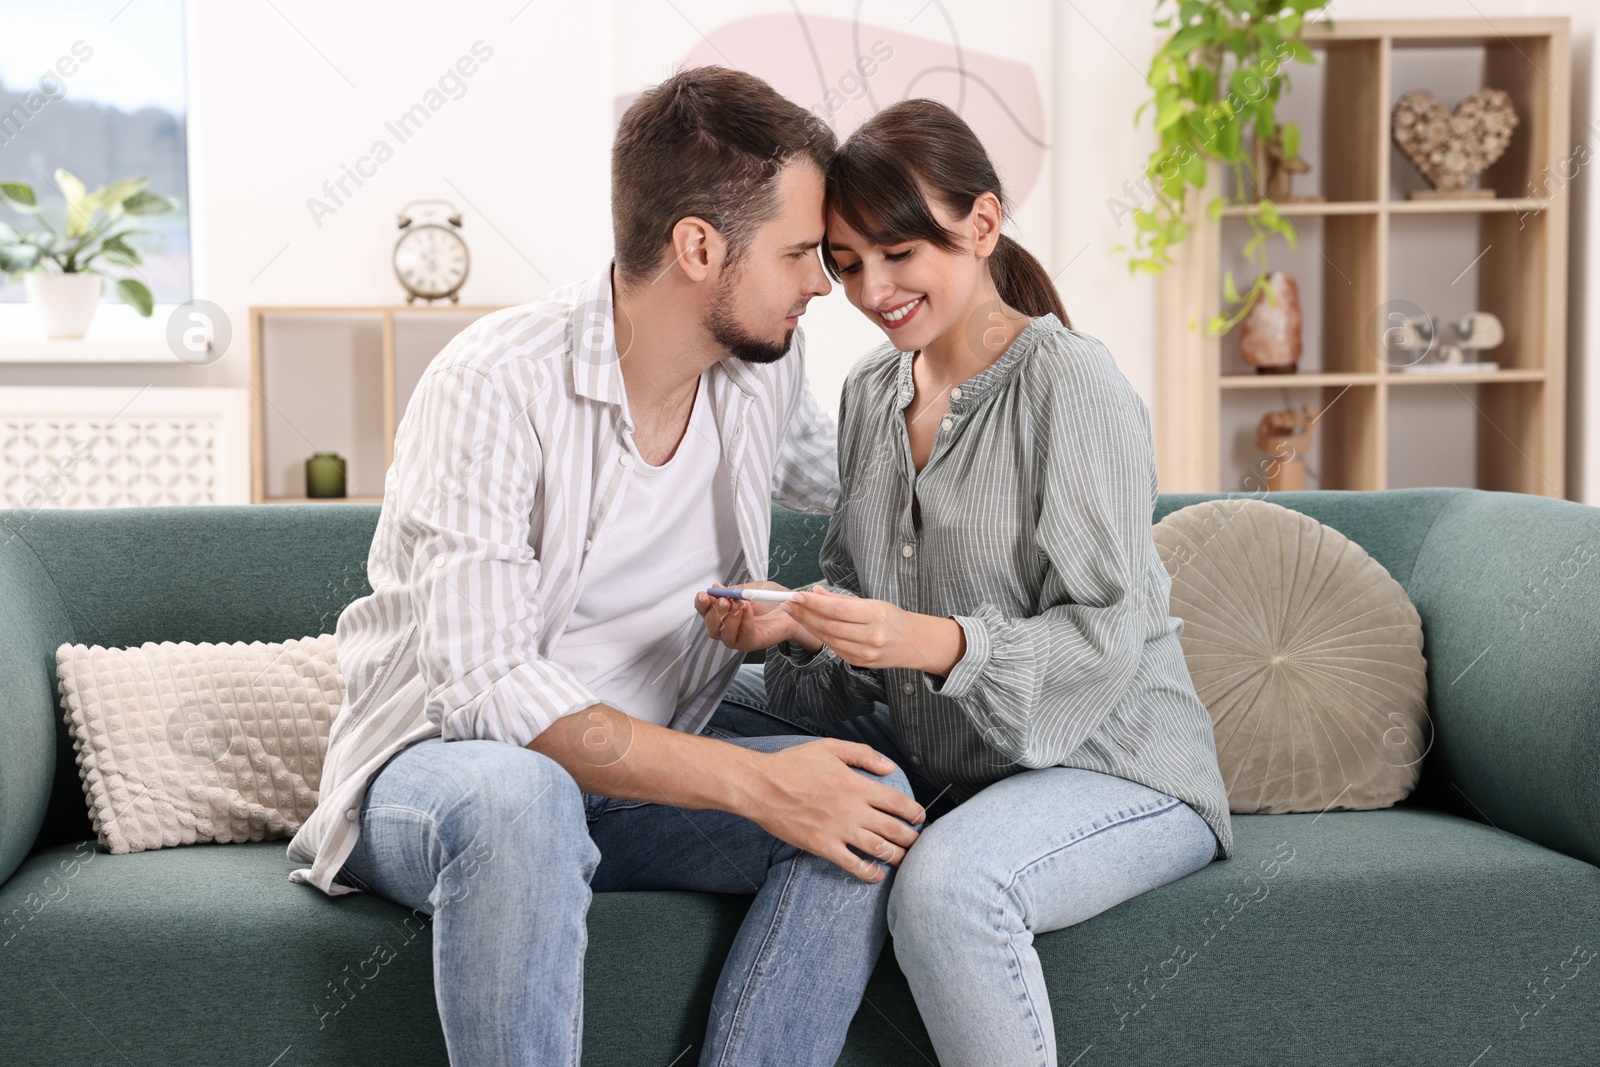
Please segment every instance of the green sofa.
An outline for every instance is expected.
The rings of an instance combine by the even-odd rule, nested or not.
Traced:
[[[1333,525],[1361,544],[1409,591],[1425,625],[1434,736],[1417,792],[1392,810],[1234,817],[1237,855],[1069,929],[1040,936],[1063,1066],[1163,1064],[1475,1065],[1600,1063],[1600,815],[1600,509],[1535,497],[1454,489],[1284,494],[1271,499]],[[431,985],[431,927],[370,894],[333,899],[287,880],[286,841],[182,847],[115,857],[96,848],[56,693],[54,649],[64,641],[133,646],[146,641],[280,640],[331,631],[344,604],[367,591],[363,566],[380,507],[374,504],[0,511],[0,1062],[12,1065],[386,1065],[446,1063]],[[585,1064],[683,1067],[696,1061],[712,983],[746,905],[742,897],[652,891],[594,896],[585,996]],[[854,1021],[842,1065],[932,1064],[934,1057],[890,947]],[[823,519],[776,513],[772,569],[788,585],[814,580]],[[1157,518],[1204,496],[1164,495]],[[393,958],[372,973],[378,945]]]

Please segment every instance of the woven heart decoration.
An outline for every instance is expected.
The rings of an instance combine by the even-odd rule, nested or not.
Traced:
[[[1518,120],[1509,92],[1485,87],[1459,103],[1453,112],[1427,90],[1411,90],[1399,99],[1392,114],[1392,136],[1395,143],[1433,188],[1443,191],[1461,190],[1505,153]]]

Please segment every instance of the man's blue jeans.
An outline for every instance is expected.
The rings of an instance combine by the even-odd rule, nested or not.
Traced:
[[[1068,766],[1023,770],[990,785],[957,806],[904,758],[886,705],[877,704],[873,712],[838,722],[781,719],[769,708],[759,668],[746,665],[707,728],[723,736],[810,733],[867,743],[903,768],[929,819],[901,864],[890,894],[888,916],[895,956],[913,994],[942,1067],[1056,1067],[1056,1033],[1034,935],[1079,923],[1121,902],[1190,874],[1213,860],[1218,840],[1202,817],[1183,801],[1127,779]]]
[[[582,1034],[582,978],[591,892],[654,889],[692,890],[755,895],[716,985],[699,1065],[834,1065],[886,937],[886,906],[894,875],[872,884],[770,835],[755,823],[733,814],[587,795],[558,763],[532,750],[494,741],[431,739],[409,746],[386,762],[370,786],[360,811],[361,833],[337,880],[431,916],[436,1001],[451,1062],[464,1067],[579,1065]],[[815,740],[815,736],[732,737],[710,730],[734,744],[765,752]],[[880,779],[910,794],[905,776],[897,771]]]

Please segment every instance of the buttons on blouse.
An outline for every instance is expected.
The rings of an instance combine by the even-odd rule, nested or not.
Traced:
[[[902,690],[905,694],[910,695],[914,694],[916,690],[916,686],[913,682],[907,681],[902,684]]]
[[[963,390],[958,386],[951,389],[950,394],[951,400],[958,401],[963,397]]]
[[[625,453],[619,457],[619,464],[625,468],[631,466],[632,460],[630,454]]]
[[[913,765],[921,766],[922,762],[920,756],[916,754],[912,754],[910,758]]]
[[[349,821],[355,821],[357,814],[357,810],[352,808],[347,810],[345,813],[345,818]]]
[[[942,430],[949,431],[953,428],[954,422],[952,418],[947,417],[942,420],[941,425]]]
[[[913,556],[915,552],[915,548],[913,544],[909,543],[905,543],[902,547],[901,552],[904,557],[909,558]]]
[[[586,552],[590,550],[592,546],[592,539],[586,539],[584,543],[584,548]]]

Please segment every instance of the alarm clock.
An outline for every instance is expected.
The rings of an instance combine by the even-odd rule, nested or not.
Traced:
[[[421,298],[427,303],[448,298],[453,303],[459,303],[459,291],[467,277],[470,266],[470,255],[466,244],[459,232],[463,223],[459,212],[446,200],[415,200],[406,204],[397,217],[398,228],[402,231],[393,251],[394,274],[407,292],[406,302],[410,304]],[[416,225],[410,213],[413,207],[423,204],[443,205],[450,210],[443,224],[433,220]]]

